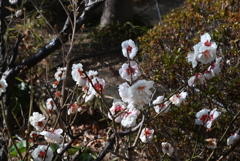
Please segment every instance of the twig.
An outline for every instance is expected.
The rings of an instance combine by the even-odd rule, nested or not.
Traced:
[[[213,154],[214,154],[221,143],[222,143],[223,139],[225,136],[227,132],[232,125],[238,117],[240,115],[240,111],[238,111],[238,112],[234,117],[226,129],[221,138],[216,149],[214,149],[210,155],[207,160],[208,161],[212,158]],[[237,146],[233,146],[229,151],[225,153],[222,157],[225,157],[233,151]],[[240,144],[240,141],[237,143]]]

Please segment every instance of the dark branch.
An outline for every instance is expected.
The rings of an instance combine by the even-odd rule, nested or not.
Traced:
[[[94,161],[101,161],[112,148],[113,150],[113,145],[114,145],[116,140],[115,138],[116,136],[121,137],[123,137],[132,133],[136,132],[139,127],[144,123],[144,119],[142,119],[142,120],[138,125],[133,128],[129,130],[123,131],[124,132],[113,133],[109,139],[107,144],[103,150],[101,151],[99,155]]]

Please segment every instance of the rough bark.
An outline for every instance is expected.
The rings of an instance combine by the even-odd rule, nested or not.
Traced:
[[[102,28],[115,23],[119,22],[120,24],[124,24],[124,23],[129,21],[131,22],[133,18],[133,0],[106,0],[104,6],[102,17],[101,16],[100,28]]]

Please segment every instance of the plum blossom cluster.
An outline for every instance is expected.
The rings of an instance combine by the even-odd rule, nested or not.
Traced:
[[[30,116],[29,120],[30,124],[34,127],[36,131],[32,131],[30,134],[30,139],[29,141],[31,146],[34,146],[34,140],[40,135],[44,136],[45,140],[50,143],[54,143],[59,144],[62,142],[63,138],[64,137],[60,134],[64,133],[62,129],[58,129],[47,131],[44,130],[47,121],[45,116],[37,112],[33,112],[32,116]],[[33,160],[42,161],[45,160],[43,159],[51,161],[53,157],[53,152],[51,148],[47,146],[43,145],[38,145],[38,147],[34,149],[34,150],[31,155],[35,159]]]
[[[121,68],[119,69],[119,73],[122,79],[127,81],[121,84],[120,84],[118,88],[120,99],[115,99],[112,104],[112,106],[109,110],[108,117],[117,123],[121,123],[122,126],[126,128],[132,128],[137,125],[138,116],[143,113],[146,107],[153,106],[154,110],[158,113],[167,113],[169,110],[169,106],[172,104],[179,106],[186,100],[187,92],[182,91],[178,94],[174,94],[169,100],[162,96],[158,96],[153,102],[152,100],[154,88],[154,82],[143,79],[138,79],[141,75],[137,62],[134,59],[137,53],[138,49],[133,40],[129,39],[121,43],[122,48],[122,52],[125,57],[128,58],[128,62],[123,64]],[[140,133],[139,138],[143,143],[148,143],[152,141],[154,137],[154,129],[150,129],[145,127],[141,129]],[[163,143],[163,152],[170,156],[171,156],[174,150],[170,143]]]
[[[93,99],[95,96],[98,97],[103,93],[105,85],[105,80],[101,78],[97,77],[98,72],[97,71],[93,71],[91,70],[87,72],[84,72],[83,67],[84,66],[80,63],[76,64],[73,64],[72,67],[72,71],[71,73],[73,80],[77,83],[75,84],[82,87],[82,91],[85,93],[84,98],[85,98],[85,102],[87,102]]]
[[[195,73],[195,75],[191,77],[188,81],[188,85],[192,87],[196,86],[198,84],[204,84],[206,81],[206,79],[210,79],[215,76],[215,75],[220,73],[220,61],[223,59],[220,57],[218,58],[216,54],[216,52],[217,46],[215,42],[211,42],[211,38],[209,34],[207,33],[206,33],[201,36],[201,41],[197,44],[193,46],[194,50],[193,52],[189,52],[187,57],[188,61],[192,63],[192,67],[195,68],[198,64],[198,62],[201,62],[203,64],[207,64],[211,63],[211,64],[204,73],[205,74],[199,73]],[[216,60],[215,61],[215,62],[212,61]]]
[[[38,147],[34,149],[34,150],[31,155],[32,155],[32,158],[33,156],[34,161],[52,161],[53,156],[53,152],[51,148],[45,145],[38,145]]]
[[[139,114],[144,115],[145,110],[152,106],[157,114],[167,113],[172,105],[181,106],[185,101],[188,95],[188,93],[183,90],[178,91],[168,98],[164,96],[159,96],[153,101],[154,87],[154,82],[143,79],[139,79],[141,73],[138,67],[138,63],[134,59],[137,53],[138,48],[132,39],[122,42],[122,53],[128,60],[128,62],[123,64],[119,71],[121,78],[127,81],[119,85],[118,90],[120,98],[114,100],[107,116],[116,123],[120,123],[122,127],[131,129],[137,125]],[[201,36],[201,41],[193,47],[195,52],[190,52],[187,57],[188,61],[192,63],[192,67],[194,68],[199,64],[197,63],[207,64],[211,63],[204,74],[200,73],[197,73],[188,80],[188,85],[193,86],[205,83],[206,79],[210,79],[220,72],[220,62],[222,58],[217,58],[216,53],[217,46],[215,42],[211,42],[211,36],[207,33]],[[84,93],[83,98],[85,102],[91,101],[95,97],[100,97],[103,92],[106,85],[104,80],[98,77],[97,78],[98,72],[92,70],[85,72],[81,63],[72,65],[71,75],[77,86],[79,86]],[[64,133],[62,129],[58,129],[46,130],[45,127],[47,120],[45,116],[36,112],[34,112],[29,121],[36,131],[31,132],[30,137],[34,140],[38,135],[42,135],[48,143],[54,143],[60,146],[57,152],[61,151],[64,144],[63,133]],[[212,110],[203,108],[195,116],[195,124],[204,126],[209,129],[210,129],[215,121],[221,114],[216,108]],[[40,144],[32,153],[34,160],[52,159],[53,153],[51,148]],[[142,143],[150,143],[154,138],[154,129],[147,128],[145,125],[140,128],[138,136]],[[53,84],[53,88],[56,88],[60,81],[66,78],[66,68],[58,68],[57,72],[53,75],[57,81]],[[82,111],[84,107],[76,102],[74,102],[68,106],[68,115]],[[166,142],[161,142],[163,153],[169,156],[172,156],[174,149],[170,143]],[[53,98],[47,98],[46,105],[48,111],[58,110]],[[217,146],[217,142],[215,138],[209,138],[205,140],[207,142],[206,147],[210,149],[215,149]],[[233,144],[236,140],[240,139],[238,132],[236,132],[228,138],[227,143],[229,145]],[[3,92],[5,92],[3,87],[7,87],[7,85],[0,81],[0,84]]]
[[[132,59],[136,56],[138,49],[133,40],[130,39],[123,42],[122,41],[121,47],[122,45],[122,51],[123,55],[129,59],[128,63],[124,63],[120,69],[119,68],[119,73],[122,78],[128,82],[119,85],[119,94],[121,98],[121,100],[116,100],[114,101],[112,107],[108,110],[110,111],[108,115],[110,119],[115,121],[116,122],[121,123],[122,126],[126,128],[134,127],[136,125],[137,119],[140,113],[140,110],[144,110],[143,109],[145,105],[150,103],[153,92],[152,91],[154,83],[153,81],[141,80],[137,80],[141,74],[140,70],[139,70],[137,62]]]
[[[53,84],[53,88],[57,88],[57,86],[62,79],[63,81],[66,77],[66,67],[61,67],[63,68],[58,68],[56,74],[55,72],[54,76],[56,80]]]
[[[76,102],[72,104],[71,104],[69,108],[68,109],[68,115],[78,113],[76,112],[81,112],[84,106],[81,105]]]

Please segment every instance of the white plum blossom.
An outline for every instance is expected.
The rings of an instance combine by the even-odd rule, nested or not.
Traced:
[[[191,77],[188,81],[188,84],[191,88],[193,85],[193,87],[197,84],[204,84],[205,82],[205,78],[203,74],[201,73],[196,73],[195,75]]]
[[[172,156],[172,154],[174,151],[174,149],[170,143],[166,142],[162,142],[161,145],[162,145],[162,149],[163,153],[169,155],[167,156]]]
[[[209,109],[203,109],[199,111],[196,115],[195,123],[198,125],[203,125],[207,128],[210,129],[212,125],[213,121],[215,121],[217,117],[222,113],[218,111],[217,110],[216,108],[210,111]]]
[[[154,130],[152,129],[147,128],[143,128],[141,132],[140,137],[139,137],[142,142],[145,143],[150,142],[153,138]]]
[[[1,79],[0,82],[0,95],[1,97],[2,93],[6,92],[6,87],[7,89],[8,85],[5,79]]]
[[[144,104],[149,104],[151,100],[152,92],[150,89],[152,89],[154,84],[154,82],[152,81],[142,80],[138,80],[138,81],[134,83],[130,88],[129,86],[128,93],[129,91],[128,95],[130,99],[130,103],[137,105],[139,106],[137,107],[141,109]]]
[[[87,102],[93,99],[95,95],[96,96],[99,96],[99,94],[103,93],[105,85],[106,85],[105,82],[105,80],[97,77],[94,77],[91,81],[93,82],[91,83],[87,83],[88,85],[88,89],[85,91],[88,92],[84,95],[85,101],[86,102]]]
[[[68,115],[78,113],[76,112],[81,112],[83,107],[84,106],[82,106],[75,102],[76,103],[71,104],[68,110]]]
[[[192,64],[192,68],[195,68],[196,67],[198,63],[196,57],[197,59],[198,51],[198,50],[201,45],[202,44],[197,44],[193,46],[194,51],[189,52],[187,58],[189,63],[190,61]]]
[[[63,68],[58,68],[56,74],[55,72],[54,76],[57,81],[64,80],[66,77],[66,67],[61,67]]]
[[[28,140],[31,146],[34,146],[34,141],[37,137],[39,134],[39,132],[35,131],[30,131],[32,132],[28,135],[30,136],[29,140]]]
[[[120,96],[123,102],[128,103],[130,103],[130,100],[128,90],[130,87],[130,85],[126,82],[124,83],[119,85],[119,88],[118,86],[119,89],[118,88],[119,93]]]
[[[141,74],[140,69],[139,71],[137,62],[133,61],[130,61],[130,64],[124,63],[120,69],[119,68],[119,73],[122,79],[124,79],[130,82],[131,81],[133,81],[137,79]]]
[[[185,101],[187,94],[188,93],[183,91],[179,94],[174,94],[170,99],[170,100],[172,103],[173,104],[177,106],[180,106],[183,101]]]
[[[140,111],[134,108],[133,108],[126,110],[123,118],[121,122],[121,125],[124,127],[128,128],[132,127],[136,125],[136,120],[138,116],[140,113]]]
[[[198,62],[200,62],[204,64],[207,64],[213,61],[216,57],[216,52],[217,46],[215,42],[211,42],[211,38],[209,34],[207,33],[205,33],[205,34],[201,36],[201,41],[197,44],[193,46],[194,50],[193,52],[189,52],[187,57],[188,61],[192,63],[192,67],[195,68],[197,66]]]
[[[49,147],[45,145],[38,145],[38,147],[34,149],[34,150],[31,155],[33,157],[34,161],[52,161],[53,156],[53,152],[51,148],[52,147]]]
[[[199,49],[199,52],[197,56],[197,60],[202,63],[205,64],[211,63],[216,57],[216,49],[209,47],[203,47]]]
[[[114,116],[119,115],[115,118],[115,122],[120,123],[122,120],[125,114],[124,110],[126,109],[126,104],[123,102],[119,101],[115,101],[110,109],[109,108],[110,113],[108,113],[108,117],[112,120],[113,120],[112,116]],[[122,114],[118,114],[120,113],[122,112]]]
[[[209,34],[207,33],[206,33],[202,35],[201,38],[201,42],[203,45],[204,46],[209,47],[213,47],[211,48],[217,49],[217,46],[215,42],[211,42],[211,38]]]
[[[135,57],[138,50],[138,48],[135,44],[133,40],[129,39],[130,40],[127,40],[123,42],[122,41],[121,47],[122,45],[122,52],[125,57],[132,59]]]
[[[61,143],[61,142],[63,138],[64,137],[60,134],[64,131],[61,129],[57,129],[50,132],[48,131],[43,131],[39,134],[42,135],[43,135],[46,141],[50,143]]]
[[[72,66],[72,70],[71,74],[73,79],[76,83],[76,84],[80,86],[84,86],[86,85],[86,81],[87,79],[83,71],[83,66],[80,62],[79,64],[73,64]]]
[[[201,36],[201,41],[202,42],[198,43],[202,45],[199,47],[199,52],[197,56],[197,60],[204,64],[206,64],[212,62],[216,57],[216,52],[217,46],[215,42],[211,42],[211,38],[209,34],[207,33],[205,33],[205,34]]]
[[[30,135],[29,133],[30,138],[36,138],[39,134],[39,132],[35,131],[31,131]]]
[[[97,77],[95,77],[91,80],[92,82],[92,84],[90,84],[90,86],[89,91],[95,95],[99,94],[97,93],[102,93],[104,90],[105,84],[106,86],[105,80]],[[93,84],[93,86],[91,85]]]
[[[231,145],[235,143],[236,141],[240,139],[240,136],[238,131],[236,132],[230,136],[227,140],[227,145]]]
[[[210,149],[216,149],[217,147],[217,145],[216,138],[207,138],[209,139],[205,139],[205,140],[207,143],[206,147]]]
[[[57,108],[52,98],[48,98],[46,102],[46,106],[49,111],[56,110]]]
[[[37,112],[33,112],[32,116],[30,116],[29,121],[32,126],[38,131],[42,131],[46,123],[45,116],[41,114],[40,114]]]
[[[87,72],[88,77],[91,79],[93,79],[97,74],[98,76],[98,72],[96,71],[91,70]]]
[[[16,18],[17,17],[20,17],[22,14],[22,10],[17,10],[15,13]]]
[[[218,57],[220,58],[216,58],[216,62],[215,62],[210,66],[208,67],[207,71],[205,71],[204,75],[206,79],[210,79],[215,76],[215,75],[220,73],[221,69],[220,66],[220,62],[222,59],[222,57]]]
[[[56,88],[60,81],[60,80],[64,80],[66,77],[66,67],[61,67],[63,68],[58,68],[56,74],[55,72],[54,76],[56,80],[53,84],[53,88]]]
[[[156,98],[157,99],[153,101],[153,106],[154,104],[153,108],[154,107],[156,113],[167,113],[168,112],[170,108],[168,107],[170,103],[169,101],[164,101],[164,96],[159,96]]]
[[[9,0],[10,4],[16,4],[18,1],[19,0]]]

